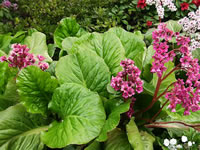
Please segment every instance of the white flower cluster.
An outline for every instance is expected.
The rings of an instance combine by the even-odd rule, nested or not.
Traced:
[[[173,2],[173,0],[146,0],[146,3],[149,5],[155,5],[157,10],[158,15],[160,18],[164,18],[164,7],[168,7],[168,9],[172,11],[176,11],[177,9]]]
[[[165,139],[163,144],[170,150],[174,150],[183,149],[183,147],[187,149],[191,149],[189,148],[192,147],[193,143],[194,145],[195,143],[196,142],[188,141],[188,138],[186,136],[182,136],[181,139],[181,140],[183,143],[183,145],[179,144],[177,144],[177,140],[173,138],[171,139]]]
[[[200,6],[199,9],[195,12],[190,12],[188,15],[188,17],[185,17],[179,20],[178,23],[182,25],[183,29],[183,31],[187,33],[190,37],[193,34],[195,34],[195,36],[191,38],[191,44],[190,49],[191,51],[196,49],[199,48],[200,48],[200,34],[195,32],[197,32],[200,31]]]
[[[200,30],[200,7],[196,12],[192,12],[188,13],[188,17],[185,17],[179,20],[178,23],[182,25],[183,27],[183,31],[187,32],[189,34],[194,33],[198,30]]]

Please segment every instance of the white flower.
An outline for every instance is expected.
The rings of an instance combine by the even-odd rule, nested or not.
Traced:
[[[180,144],[176,146],[176,148],[181,149],[183,148],[182,145],[180,145]]]
[[[166,139],[164,141],[164,145],[168,147],[170,142],[168,141],[170,140]]]
[[[187,142],[188,140],[189,139],[185,136],[182,136],[181,138],[182,142]]]
[[[192,146],[192,142],[190,140],[188,143],[189,148],[190,147]]]
[[[176,145],[177,144],[177,140],[173,138],[173,139],[170,140],[170,144],[172,145]]]

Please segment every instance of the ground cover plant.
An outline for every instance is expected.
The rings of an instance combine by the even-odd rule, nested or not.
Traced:
[[[200,123],[199,119],[200,111],[200,81],[199,50],[200,46],[199,31],[199,22],[200,10],[198,9],[177,21],[171,20],[164,22],[158,10],[158,18],[160,22],[144,34],[140,31],[129,32],[120,27],[114,27],[104,32],[89,32],[73,18],[63,18],[57,26],[53,35],[54,43],[47,43],[47,36],[33,28],[27,31],[20,31],[15,34],[0,34],[0,150],[35,150],[52,149],[75,150],[139,150],[168,149],[172,150],[179,149],[198,149],[200,144]],[[152,5],[156,4],[157,9],[164,10],[152,0]],[[172,1],[165,6],[174,8]]]

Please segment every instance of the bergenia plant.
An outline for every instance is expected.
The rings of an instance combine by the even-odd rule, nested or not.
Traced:
[[[42,61],[46,60],[45,59],[45,57],[41,55],[34,56],[34,54],[28,52],[31,50],[25,45],[17,44],[13,44],[12,47],[12,49],[8,58],[5,56],[0,57],[0,61],[3,62],[7,62],[9,63],[9,67],[18,68],[20,70],[27,67],[28,66],[33,65],[37,66],[44,71],[44,70],[48,69],[49,66],[48,63]]]

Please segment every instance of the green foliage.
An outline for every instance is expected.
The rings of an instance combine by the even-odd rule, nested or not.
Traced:
[[[57,80],[50,76],[50,74],[41,70],[41,69],[35,66],[29,66],[21,70],[17,78],[17,85],[20,98],[20,100],[26,107],[29,112],[35,113],[39,113],[46,114],[47,112],[48,107],[48,103],[51,99],[52,95],[54,91],[57,87],[58,85]]]
[[[22,105],[18,104],[19,105],[12,106],[5,110],[0,112],[0,117],[1,115],[0,122],[0,149],[3,150],[25,150],[23,149],[29,150],[38,149],[36,150],[41,150],[44,148],[44,144],[42,143],[40,139],[40,135],[41,131],[47,130],[48,126],[45,126],[45,122],[46,123],[44,119],[42,119],[40,115],[34,115],[27,113],[25,108]]]
[[[62,120],[60,122],[54,121],[51,125],[47,132],[43,133],[42,137],[42,141],[50,147],[55,148],[59,148],[64,147],[70,144],[85,144],[97,137],[100,132],[105,120],[105,114],[102,102],[98,94],[92,92],[88,89],[81,85],[74,83],[66,84],[63,85],[55,91],[52,100],[49,105],[49,107],[53,112],[57,113]]]

